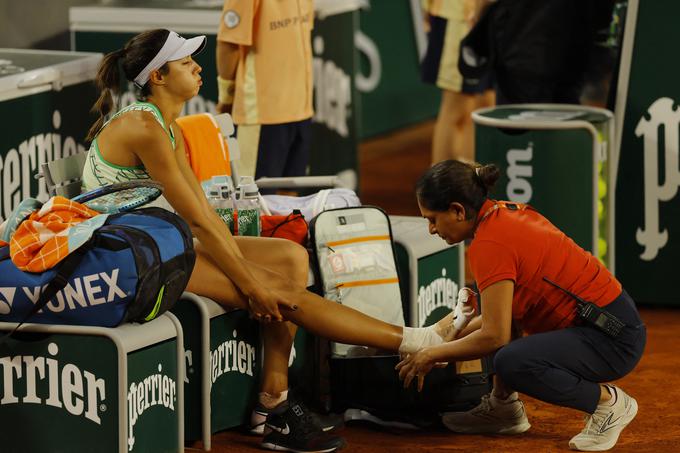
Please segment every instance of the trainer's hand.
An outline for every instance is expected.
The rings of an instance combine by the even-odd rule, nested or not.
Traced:
[[[464,329],[475,316],[477,311],[478,301],[478,294],[468,287],[462,287],[459,292],[456,305],[453,310],[454,314],[453,326],[458,331]]]
[[[417,377],[417,388],[419,392],[422,391],[425,377],[432,369],[435,365],[435,361],[432,357],[429,348],[423,348],[417,352],[409,355],[400,362],[399,362],[395,368],[399,373],[399,378],[404,381],[404,388],[408,388],[413,380],[413,379]]]
[[[250,311],[253,317],[260,321],[267,322],[276,321],[280,322],[284,320],[279,308],[284,307],[291,310],[296,310],[297,306],[276,292],[262,287],[250,294],[249,303]]]

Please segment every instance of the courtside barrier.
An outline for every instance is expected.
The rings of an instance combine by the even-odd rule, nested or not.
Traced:
[[[172,311],[177,317],[184,331],[186,374],[183,380],[187,404],[185,412],[186,440],[202,439],[205,451],[211,449],[211,433],[248,423],[259,387],[261,362],[259,323],[249,318],[248,312],[244,310],[233,310],[227,311],[211,299],[185,292]]]
[[[2,451],[8,453],[40,453],[48,451],[142,453],[184,451],[184,403],[182,382],[184,375],[184,350],[181,324],[174,315],[167,313],[147,324],[125,324],[115,328],[26,324],[16,333],[0,344],[0,367],[2,371],[2,397],[0,401],[0,423],[3,427]],[[0,332],[9,332],[17,325],[13,323],[0,323]]]
[[[610,269],[614,271],[614,198],[612,192],[615,161],[612,157],[612,141],[614,134],[613,113],[604,109],[579,105],[551,104],[515,104],[477,110],[472,115],[475,126],[476,160],[483,164],[496,164],[501,171],[501,176],[490,196],[494,198],[529,204],[540,212],[582,247],[601,259]]]

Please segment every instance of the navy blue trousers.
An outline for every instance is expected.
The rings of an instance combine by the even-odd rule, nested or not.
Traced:
[[[280,124],[268,124],[260,126],[260,133],[255,178],[265,177],[304,176],[308,167],[311,144],[311,131],[312,119]]]
[[[646,330],[632,299],[624,290],[621,295],[604,308],[626,324],[620,336],[614,339],[594,327],[584,325],[527,336],[513,341],[496,352],[494,360],[495,371],[504,384],[510,388],[545,402],[593,413],[598,405],[600,394],[599,384],[621,378],[632,371],[641,358],[646,342]]]

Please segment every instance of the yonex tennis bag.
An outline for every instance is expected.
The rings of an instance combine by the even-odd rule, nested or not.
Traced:
[[[0,248],[0,321],[99,326],[113,327],[125,322],[144,322],[152,320],[172,307],[184,291],[194,266],[195,258],[191,233],[186,223],[176,215],[160,208],[145,208],[128,212],[110,215],[103,226],[96,230],[89,241],[74,251],[54,268],[41,273],[31,273],[18,270],[9,257],[9,246]]]

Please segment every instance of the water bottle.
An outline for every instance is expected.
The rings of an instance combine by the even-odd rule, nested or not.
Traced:
[[[238,197],[236,201],[236,206],[238,217],[238,236],[260,236],[260,213],[259,192],[252,176],[244,176],[240,178],[238,189]]]
[[[209,205],[215,210],[218,208],[219,202],[219,193],[216,186],[211,186],[206,189],[205,190],[206,196],[208,200]]]
[[[218,196],[216,205],[214,208],[216,212],[228,227],[231,233],[234,234],[235,230],[234,219],[234,214],[233,187],[229,184],[221,184],[217,186],[217,192]]]

